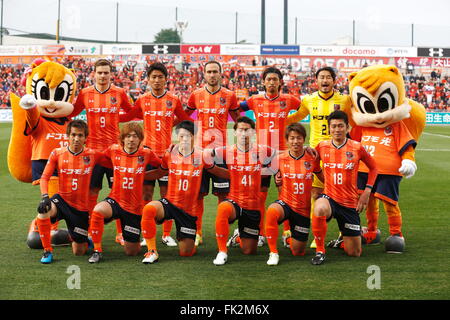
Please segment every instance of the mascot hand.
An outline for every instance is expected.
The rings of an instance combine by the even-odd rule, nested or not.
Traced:
[[[19,103],[22,108],[26,110],[32,109],[36,107],[37,105],[37,101],[33,95],[27,94],[21,98]]]
[[[407,159],[403,159],[405,160],[402,160],[402,164],[400,168],[399,167],[399,172],[404,175],[407,179],[412,177],[415,173],[417,169],[417,166],[415,162],[411,160]]]

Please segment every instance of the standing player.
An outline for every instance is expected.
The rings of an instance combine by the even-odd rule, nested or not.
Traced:
[[[266,213],[266,221],[265,225],[268,245],[270,250],[269,258],[267,262],[268,265],[277,265],[279,261],[279,256],[277,248],[278,232],[278,224],[286,220],[290,222],[290,229],[292,236],[292,240],[290,244],[290,250],[294,256],[303,256],[305,253],[305,249],[310,227],[311,193],[314,172],[323,181],[323,177],[320,166],[320,161],[305,151],[304,144],[306,137],[306,129],[299,123],[293,123],[286,128],[285,137],[288,146],[288,150],[278,155],[277,159],[278,171],[277,175],[281,178],[282,183],[278,199],[270,205]]]
[[[323,193],[316,199],[312,221],[312,228],[316,244],[316,254],[311,263],[318,266],[325,261],[325,248],[324,243],[327,230],[327,221],[333,217],[337,220],[343,239],[345,252],[350,256],[359,257],[362,251],[361,244],[361,233],[359,213],[366,209],[371,191],[377,176],[377,171],[375,162],[360,143],[346,137],[349,130],[348,117],[343,111],[338,110],[331,113],[328,118],[328,124],[332,139],[320,142],[316,148],[322,161],[325,180]],[[369,169],[367,182],[364,190],[358,200],[357,180],[359,161],[363,162]]]
[[[239,223],[238,229],[241,240],[241,249],[244,254],[256,254],[258,239],[260,233],[261,209],[260,195],[262,175],[272,175],[273,171],[269,167],[272,159],[275,155],[276,151],[269,147],[252,143],[251,140],[255,133],[255,122],[251,119],[247,117],[239,117],[236,121],[234,128],[237,142],[233,145],[214,149],[216,162],[224,162],[227,164],[230,176],[230,191],[226,199],[218,205],[216,220],[216,238],[219,252],[213,262],[216,265],[224,265],[227,261],[228,257],[227,250],[227,240],[229,233],[229,225],[238,219]]]
[[[134,256],[138,254],[140,249],[140,236],[141,214],[143,205],[142,200],[142,192],[146,166],[149,164],[157,168],[161,163],[158,157],[148,148],[142,146],[141,144],[144,138],[143,128],[135,122],[130,122],[123,125],[120,131],[120,144],[114,144],[107,149],[104,153],[105,157],[112,163],[114,183],[111,191],[107,198],[96,205],[91,216],[91,229],[92,239],[94,243],[94,253],[89,259],[89,263],[98,263],[102,257],[102,246],[101,242],[104,228],[104,223],[116,219],[120,223],[123,230],[124,245],[125,255]]]
[[[87,88],[81,90],[74,105],[76,109],[85,109],[90,133],[89,139],[87,141],[87,147],[91,148],[98,151],[103,151],[112,144],[116,144],[119,133],[119,113],[121,108],[128,113],[132,108],[129,98],[124,89],[115,86],[111,84],[112,63],[105,59],[99,59],[94,65],[94,70],[95,84]],[[110,189],[112,187],[113,170],[96,164],[92,177],[89,200],[89,211],[91,212],[97,201],[98,195],[102,187],[103,176],[106,175]],[[117,224],[117,230],[118,234],[116,238],[117,242],[123,243],[122,232],[120,229],[120,224]]]
[[[150,264],[158,261],[159,257],[156,245],[156,225],[168,219],[174,219],[177,231],[177,238],[179,242],[179,252],[180,256],[192,256],[195,252],[196,225],[197,213],[195,210],[202,180],[202,170],[208,170],[211,174],[221,175],[225,178],[229,176],[227,170],[216,166],[211,161],[204,159],[204,152],[200,149],[194,146],[195,140],[194,123],[190,121],[183,121],[176,126],[176,133],[179,143],[175,145],[167,151],[162,160],[161,169],[168,173],[168,190],[166,196],[158,201],[153,201],[144,206],[142,218],[142,226],[143,236],[147,244],[148,251],[145,256],[142,262],[145,264]]]
[[[70,236],[73,240],[72,245],[72,250],[75,255],[84,255],[87,251],[89,218],[87,205],[89,185],[94,166],[100,159],[100,154],[94,150],[83,147],[88,136],[88,126],[84,121],[78,120],[74,120],[69,123],[67,127],[67,133],[69,141],[68,147],[55,148],[51,153],[47,164],[41,177],[40,186],[42,198],[38,208],[38,214],[36,222],[44,251],[41,262],[45,264],[51,263],[53,258],[50,234],[51,234],[51,223],[64,219],[68,227]],[[49,199],[48,192],[49,180],[55,170],[57,170],[59,181],[59,185],[57,193]]]
[[[179,121],[192,120],[184,111],[180,99],[175,95],[166,90],[166,85],[168,76],[168,72],[164,64],[157,62],[150,65],[147,71],[148,83],[150,87],[150,91],[137,99],[135,103],[135,116],[144,120],[144,130],[145,136],[144,141],[144,145],[151,148],[158,157],[162,158],[165,152],[170,147],[172,136],[172,131],[175,115]],[[163,230],[162,242],[169,246],[177,246],[176,242],[170,235],[173,220],[165,220]],[[155,180],[144,180],[144,204],[152,200],[155,184]],[[161,198],[164,197],[167,191],[167,175],[158,180]]]
[[[252,96],[246,101],[240,103],[240,106],[243,111],[251,110],[254,112],[256,120],[257,142],[259,144],[266,145],[280,152],[287,149],[283,134],[287,123],[287,119],[288,115],[291,110],[296,110],[300,107],[301,101],[293,95],[280,93],[283,83],[283,76],[280,70],[274,67],[267,67],[262,74],[263,85],[265,89],[266,93]],[[260,198],[261,200],[261,209],[262,215],[260,230],[261,228],[261,235],[258,245],[261,246],[264,244],[264,221],[265,203],[270,185],[270,176],[263,178]],[[284,225],[287,230],[289,225]]]
[[[197,144],[202,148],[208,148],[212,149],[226,145],[226,132],[228,120],[228,113],[234,121],[239,115],[239,107],[235,93],[221,86],[222,69],[220,63],[216,61],[209,61],[204,66],[204,76],[206,84],[204,87],[196,90],[191,94],[188,101],[187,112],[190,116],[197,109],[200,132],[196,135],[198,139]],[[199,213],[197,223],[197,228],[196,245],[202,244],[202,217],[204,208],[203,199],[209,193],[210,180],[212,180],[212,193],[217,196],[219,203],[225,199],[226,195],[229,191],[229,181],[210,174],[206,172],[203,177],[200,196],[197,210]]]
[[[310,147],[314,148],[322,141],[329,140],[330,136],[327,119],[330,113],[336,110],[341,110],[345,112],[350,116],[351,100],[348,95],[344,95],[335,90],[336,80],[336,74],[333,68],[329,67],[322,67],[316,71],[315,76],[318,88],[318,91],[306,96],[302,97],[302,103],[300,109],[288,117],[288,123],[299,122],[308,115],[310,116],[310,136],[309,143]],[[319,194],[323,192],[324,184],[318,179],[314,177],[312,193],[312,201],[313,205]],[[314,241],[310,247],[315,247]],[[312,209],[310,214],[313,215]]]

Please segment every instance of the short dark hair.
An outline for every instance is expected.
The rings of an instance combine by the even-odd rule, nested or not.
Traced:
[[[239,123],[245,123],[250,125],[252,129],[255,129],[256,127],[255,122],[250,118],[246,116],[241,116],[236,119],[233,129],[236,130]]]
[[[66,130],[66,134],[69,136],[72,128],[77,128],[83,130],[86,138],[89,134],[89,131],[88,126],[86,122],[82,120],[73,120],[69,122]]]
[[[277,74],[280,80],[280,82],[283,78],[283,76],[281,72],[278,68],[274,67],[269,67],[264,70],[262,76],[262,78],[264,81],[268,73],[273,73]]]
[[[320,72],[324,71],[328,71],[331,75],[333,79],[333,81],[336,80],[336,74],[335,70],[331,67],[327,66],[323,67],[322,67],[317,70],[315,76],[316,80],[318,77]]]
[[[299,123],[293,123],[289,125],[288,125],[285,131],[285,139],[287,140],[290,133],[291,132],[293,131],[299,134],[300,134],[305,140],[307,135],[305,127]]]
[[[155,70],[157,70],[163,73],[166,78],[168,77],[168,72],[166,67],[163,63],[159,62],[154,62],[156,63],[151,64],[147,70],[147,77],[149,77],[151,73]]]
[[[194,136],[196,132],[194,123],[192,121],[188,120],[184,120],[178,124],[175,128],[175,132],[178,133],[179,129],[184,129],[188,131]]]
[[[111,61],[110,61],[106,59],[100,59],[96,61],[94,65],[94,71],[96,71],[96,68],[99,66],[109,66],[111,71],[112,71],[113,66],[112,65]]]
[[[206,72],[206,66],[210,64],[217,64],[219,67],[219,72],[222,73],[222,68],[221,64],[218,61],[212,60],[209,61],[204,64],[204,69]]]
[[[330,124],[331,120],[335,119],[338,120],[344,120],[345,124],[347,125],[349,124],[348,117],[346,113],[340,110],[335,110],[329,115],[327,121],[328,121],[328,125]]]

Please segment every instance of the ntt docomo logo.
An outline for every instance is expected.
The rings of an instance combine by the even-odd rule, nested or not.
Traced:
[[[363,56],[376,56],[378,53],[376,49],[372,48],[361,48],[349,47],[345,47],[344,49],[343,47],[342,54],[344,55]]]

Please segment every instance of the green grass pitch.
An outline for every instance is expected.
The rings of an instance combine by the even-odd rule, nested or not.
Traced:
[[[57,247],[54,252],[55,261],[50,265],[42,265],[39,261],[42,251],[27,248],[25,241],[29,224],[35,215],[39,199],[39,188],[16,181],[10,175],[7,168],[6,155],[10,134],[11,124],[0,124],[0,246],[1,250],[0,267],[0,299],[138,299],[161,300],[251,300],[355,299],[450,299],[450,251],[448,243],[450,232],[448,195],[450,179],[450,126],[427,126],[416,153],[418,171],[412,179],[402,181],[400,203],[403,215],[406,251],[398,256],[384,253],[383,246],[364,247],[362,258],[349,258],[339,250],[328,249],[326,263],[319,267],[309,264],[314,251],[309,248],[305,257],[293,257],[288,249],[280,247],[280,264],[275,267],[267,267],[268,245],[258,249],[257,256],[244,256],[237,247],[229,250],[229,261],[225,266],[217,267],[212,262],[216,254],[214,222],[218,200],[213,196],[208,196],[205,202],[204,227],[204,243],[193,258],[179,258],[177,248],[166,247],[158,242],[160,261],[152,266],[141,264],[142,255],[135,257],[126,257],[121,246],[114,242],[115,223],[105,226],[104,243],[104,261],[97,265],[91,265],[87,262],[88,256],[74,257],[69,247]],[[372,274],[367,272],[370,266],[378,266],[380,271],[380,289],[369,289],[366,283]],[[67,283],[71,273],[67,271],[70,266],[78,266],[80,271],[80,289],[69,289]],[[329,223],[327,241],[338,236],[336,221]],[[387,236],[387,220],[383,212],[379,220],[383,241]],[[276,190],[272,185],[267,203],[276,199]],[[106,190],[102,190],[101,196],[106,196]],[[159,240],[162,227],[158,227]],[[364,214],[361,223],[365,225]]]

